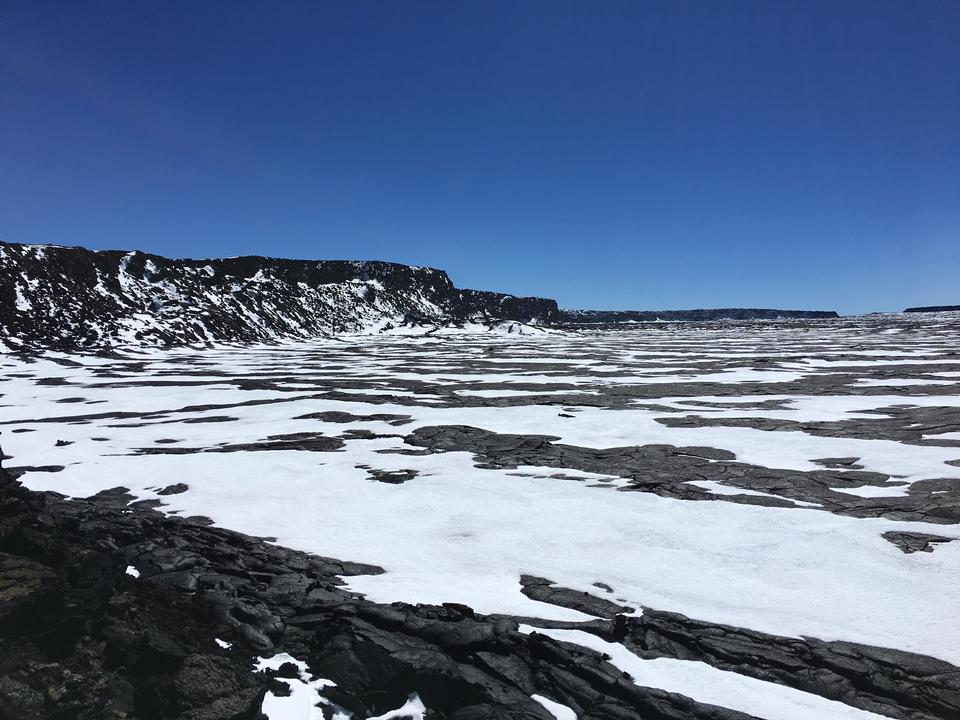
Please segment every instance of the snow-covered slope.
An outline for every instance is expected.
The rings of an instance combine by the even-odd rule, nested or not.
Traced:
[[[555,301],[455,288],[444,271],[385,262],[313,261],[247,257],[207,260],[175,260],[139,252],[107,251],[96,252],[77,247],[39,246],[0,243],[0,336],[27,343],[73,348],[271,340],[375,332],[402,326],[454,326],[466,323],[492,325],[504,321],[538,324],[554,321],[558,313]]]

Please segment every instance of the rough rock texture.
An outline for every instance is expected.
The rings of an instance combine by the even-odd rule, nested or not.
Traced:
[[[588,614],[612,620],[619,614],[634,612],[635,608],[624,606],[593,594],[585,592],[580,592],[556,586],[553,582],[547,579],[528,575],[521,575],[520,581],[523,594],[535,600],[573,609]]]
[[[251,672],[246,658],[225,653],[216,647],[208,609],[174,587],[140,583],[124,572],[128,559],[121,548],[137,539],[144,520],[115,497],[120,509],[89,503],[64,503],[56,496],[25,492],[0,468],[0,719],[190,718],[194,720],[257,718],[267,678]]]
[[[383,262],[313,261],[249,257],[203,260],[175,260],[139,252],[109,251],[94,252],[80,247],[36,246],[0,243],[0,335],[28,343],[69,348],[92,348],[126,344],[167,345],[216,341],[261,341],[282,338],[303,338],[371,330],[404,324],[453,325],[469,322],[516,321],[541,324],[556,321],[558,310],[554,300],[510,296],[491,292],[456,289],[444,271]]]
[[[897,546],[906,554],[910,554],[914,552],[933,552],[936,544],[951,542],[952,538],[943,536],[925,533],[889,531],[882,534],[882,537]]]
[[[960,716],[960,669],[936,659],[895,650],[841,642],[826,642],[812,638],[793,639],[694,620],[678,614],[645,609],[641,619],[628,618],[626,646],[642,657],[670,657],[699,660],[721,668],[792,686],[884,715],[909,718],[954,718]],[[897,709],[890,706],[890,697],[896,697]]]

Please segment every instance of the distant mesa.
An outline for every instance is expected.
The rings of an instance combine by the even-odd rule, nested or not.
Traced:
[[[907,308],[902,312],[909,313],[930,313],[943,312],[960,311],[960,305],[946,305],[944,306],[931,306]]]
[[[827,319],[840,317],[835,311],[789,310],[773,309],[722,308],[716,309],[675,310],[657,311],[634,311],[560,310],[560,322],[569,325],[612,325],[616,324],[682,321],[754,320],[799,319]]]

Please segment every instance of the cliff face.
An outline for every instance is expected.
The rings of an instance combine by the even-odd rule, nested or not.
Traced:
[[[162,345],[203,342],[237,342],[305,338],[343,333],[373,332],[405,324],[455,325],[467,322],[517,321],[536,324],[554,323],[559,315],[555,301],[541,298],[520,298],[498,293],[456,289],[444,271],[385,262],[313,261],[250,257],[203,260],[175,260],[140,252],[94,251],[76,247],[36,246],[0,243],[0,334],[26,342],[70,348],[92,348],[123,344]]]
[[[738,308],[722,308],[716,309],[674,310],[658,311],[612,311],[590,310],[561,310],[560,315],[560,323],[576,325],[601,324],[605,325],[622,323],[668,321],[695,321],[777,319],[791,318],[802,319],[814,319],[835,318],[839,315],[834,311],[789,310]]]

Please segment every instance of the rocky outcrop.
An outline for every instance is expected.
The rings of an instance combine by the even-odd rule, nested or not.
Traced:
[[[960,674],[955,666],[929,657],[888,649],[843,642],[827,642],[813,638],[788,638],[690,619],[680,614],[645,609],[642,618],[630,620],[624,644],[641,657],[669,657],[706,662],[716,667],[787,685],[890,717],[919,719],[956,717],[960,709]]]
[[[826,319],[839,317],[835,311],[786,310],[772,309],[722,308],[711,309],[644,311],[560,310],[559,322],[568,325],[584,325],[589,326],[652,322],[739,320],[815,319]]]
[[[906,554],[910,554],[914,552],[933,552],[936,544],[951,542],[953,538],[926,533],[909,532],[899,531],[887,531],[882,534],[883,538],[894,544],[898,547]]]
[[[35,246],[0,243],[0,336],[31,344],[69,348],[94,348],[122,345],[173,345],[187,343],[265,341],[376,331],[405,324],[456,325],[468,322],[494,323],[502,320],[547,325],[559,317],[555,301],[455,288],[444,271],[385,262],[315,261],[249,257],[202,260],[175,260],[139,252],[107,251],[96,252],[77,247]]]

